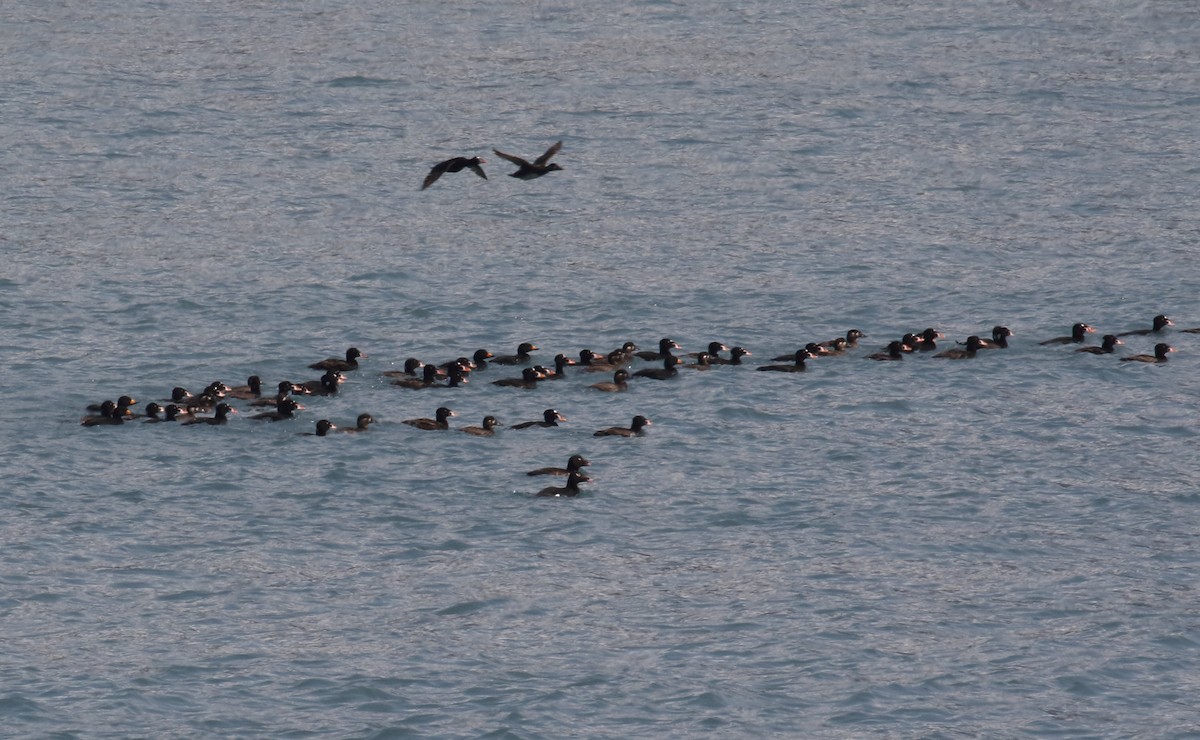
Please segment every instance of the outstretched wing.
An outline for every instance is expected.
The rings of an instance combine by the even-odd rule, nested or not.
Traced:
[[[535,160],[535,164],[539,166],[545,166],[552,157],[559,152],[562,146],[563,142],[560,140],[549,148],[545,153]]]
[[[529,166],[529,163],[525,160],[519,157],[501,152],[493,148],[493,152],[498,156],[519,166]]]
[[[469,164],[468,166],[475,174],[484,179],[488,179],[482,167],[478,164]]]
[[[446,171],[448,167],[454,160],[452,159],[444,161],[433,166],[425,178],[421,188],[423,190],[435,183]]]

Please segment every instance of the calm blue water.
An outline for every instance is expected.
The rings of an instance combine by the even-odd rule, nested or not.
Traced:
[[[69,0],[8,6],[0,15],[0,232],[4,415],[0,528],[0,718],[9,737],[1200,737],[1197,418],[1199,336],[1171,331],[1172,361],[1157,367],[1037,345],[1082,320],[1107,333],[1146,326],[1160,312],[1184,328],[1200,325],[1200,166],[1200,9],[1190,3],[1040,2],[629,3],[147,2],[116,5]],[[871,337],[848,357],[815,360],[804,376],[726,367],[600,395],[581,374],[532,391],[492,387],[498,367],[458,390],[403,391],[379,376],[412,356],[434,361],[536,341],[539,359],[670,336],[694,352],[714,339],[752,349],[751,364],[857,327]],[[315,379],[307,364],[355,345],[370,355],[334,399],[312,399],[293,422],[80,428],[84,405],[128,393],[146,402],[213,381]],[[900,334],[933,326],[959,340],[997,324],[1014,329],[1012,347],[957,364],[916,355],[894,364],[860,359]],[[505,430],[491,440],[404,426],[445,404],[457,429],[493,413],[508,425],[556,408],[570,419],[557,429]],[[592,459],[592,481],[578,499],[534,499],[544,481],[523,474],[580,452]],[[560,173],[522,183],[490,148],[533,157],[561,138]],[[473,153],[488,158],[486,182],[464,171],[417,190],[435,161]],[[303,437],[320,417],[344,426],[365,410],[379,421],[366,435]],[[591,436],[641,413],[655,424],[637,440]],[[1122,355],[1149,351],[1156,339],[1129,336]]]

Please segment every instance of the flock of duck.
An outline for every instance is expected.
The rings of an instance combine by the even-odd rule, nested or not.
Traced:
[[[672,379],[682,371],[705,371],[722,366],[750,366],[742,361],[753,354],[744,348],[713,341],[702,351],[675,355],[682,347],[670,338],[662,338],[654,350],[641,350],[632,341],[603,354],[587,349],[580,350],[577,359],[558,353],[549,368],[535,363],[534,353],[540,349],[532,342],[522,342],[512,355],[496,356],[485,349],[443,363],[426,363],[410,357],[401,369],[379,374],[394,388],[416,390],[460,387],[490,367],[522,368],[519,375],[492,379],[493,386],[529,389],[564,379],[569,373],[612,373],[611,380],[589,384],[588,389],[609,393],[626,391],[631,382]],[[246,385],[231,387],[216,380],[195,395],[182,387],[173,388],[169,398],[147,404],[140,416],[132,410],[138,402],[130,395],[88,406],[81,423],[85,427],[124,425],[133,422],[223,426],[237,410],[234,403],[245,403],[246,418],[259,423],[292,419],[303,407],[297,399],[336,396],[348,373],[357,371],[366,355],[353,346],[341,357],[330,357],[307,366],[324,373],[319,378],[302,382],[279,381],[273,394],[267,393],[259,376],[249,376]],[[906,334],[876,351],[868,351],[861,357],[875,361],[900,361],[912,353],[929,353],[935,358],[966,361],[987,350],[1004,350],[1014,335],[1006,326],[995,326],[987,339],[973,334],[949,349],[937,347],[944,335],[932,328]],[[753,368],[758,371],[792,373],[805,371],[813,359],[848,355],[867,335],[853,328],[843,336],[807,344]],[[1160,314],[1145,328],[1104,335],[1099,346],[1085,343],[1096,330],[1086,323],[1075,323],[1069,334],[1041,341],[1040,345],[1077,345],[1076,353],[1115,354],[1124,336],[1162,336],[1174,322]],[[545,467],[527,472],[531,476],[553,475],[566,477],[566,485],[545,487],[534,495],[541,497],[571,497],[579,494],[579,485],[591,479],[581,470],[591,463],[581,455],[572,455],[564,468]],[[375,420],[370,413],[361,413],[352,426],[339,426],[324,417],[316,421],[315,430],[301,434],[323,438],[333,433],[364,433]],[[450,431],[450,418],[456,415],[449,407],[439,406],[431,418],[404,419],[403,423],[421,431]],[[593,432],[595,437],[633,437],[642,435],[652,421],[637,414],[628,426],[607,427]],[[1159,340],[1152,353],[1121,356],[1121,362],[1165,363],[1174,348]],[[555,427],[567,418],[551,407],[540,418],[511,425],[512,430]],[[501,424],[496,416],[488,414],[478,426],[463,426],[456,430],[473,436],[492,437]],[[1181,331],[1200,333],[1200,327]]]
[[[496,155],[516,165],[518,169],[510,174],[511,177],[523,180],[535,179],[551,172],[563,170],[559,165],[550,161],[561,149],[563,142],[559,140],[544,153],[532,162],[516,156],[492,149]],[[482,167],[487,161],[477,156],[467,157],[458,156],[435,164],[423,180],[421,190],[428,188],[446,173],[458,173],[466,168],[484,180],[488,179]]]

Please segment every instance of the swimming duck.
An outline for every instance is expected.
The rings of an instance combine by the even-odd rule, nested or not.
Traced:
[[[262,412],[249,416],[247,419],[265,421],[278,421],[293,418],[296,410],[299,409],[299,404],[290,396],[279,401],[275,411],[271,412]]]
[[[1168,344],[1164,343],[1155,344],[1154,355],[1144,354],[1140,354],[1119,358],[1123,362],[1165,363],[1169,360],[1167,354],[1176,350]]]
[[[951,349],[945,350],[934,355],[935,358],[952,359],[967,359],[974,358],[982,345],[981,339],[976,335],[971,335],[967,340],[963,349]]]
[[[806,360],[810,358],[811,354],[807,349],[801,348],[796,351],[793,358],[794,362],[790,365],[768,365],[756,367],[758,371],[793,372],[802,372],[806,370]]]
[[[509,355],[499,356],[491,358],[492,364],[507,365],[518,365],[530,363],[531,359],[530,353],[539,349],[536,345],[530,342],[523,342],[517,346],[516,355]]]
[[[623,368],[616,371],[611,382],[602,382],[593,384],[588,387],[603,392],[621,392],[627,390],[628,386],[629,372]]]
[[[559,487],[551,486],[543,488],[536,494],[536,497],[574,497],[580,494],[579,483],[590,481],[590,479],[577,470],[569,474],[567,482],[565,486]]]
[[[1122,345],[1125,343],[1119,339],[1114,335],[1108,334],[1103,336],[1101,346],[1087,346],[1076,349],[1075,352],[1098,354],[1109,354],[1115,352],[1116,345]]]
[[[665,380],[678,376],[678,370],[674,367],[682,362],[679,358],[668,354],[663,357],[663,368],[656,368],[637,370],[631,377],[641,377],[660,380]]]
[[[356,420],[356,426],[345,428],[339,428],[339,431],[346,433],[355,433],[364,432],[368,430],[370,424],[374,423],[375,421],[372,415],[368,413],[360,413]]]
[[[570,475],[571,473],[579,471],[581,467],[589,466],[590,462],[581,455],[576,454],[569,457],[566,468],[548,467],[544,467],[526,472],[528,476],[550,475]]]
[[[648,350],[635,352],[634,356],[641,359],[651,361],[663,360],[666,356],[671,356],[671,349],[681,349],[680,345],[669,338],[664,337],[659,342],[658,347],[658,351],[652,351]]]
[[[359,366],[358,359],[366,359],[368,356],[364,354],[358,349],[354,347],[350,347],[346,351],[344,359],[333,357],[317,362],[310,364],[308,368],[321,370],[350,371],[357,370]]]
[[[511,426],[510,429],[524,429],[534,427],[539,427],[546,428],[558,426],[558,421],[566,421],[567,418],[558,413],[555,409],[546,409],[543,413],[543,419],[539,421],[528,421],[519,423]]]
[[[730,358],[714,357],[710,359],[710,364],[717,365],[742,365],[742,357],[751,356],[751,352],[740,346],[734,346],[730,351]]]
[[[1148,335],[1154,333],[1160,333],[1164,328],[1175,325],[1169,318],[1164,315],[1156,315],[1152,321],[1152,328],[1146,328],[1122,332],[1116,335],[1118,337],[1142,335]]]
[[[649,419],[641,415],[633,417],[630,428],[618,427],[612,427],[594,432],[593,436],[599,437],[608,436],[620,436],[625,437],[638,436],[644,434],[644,428],[652,423]]]
[[[1040,345],[1049,345],[1075,343],[1081,343],[1085,340],[1086,334],[1095,332],[1094,327],[1084,323],[1077,323],[1071,326],[1071,335],[1056,337],[1040,342]]]
[[[504,387],[517,387],[527,389],[531,389],[536,387],[541,375],[533,368],[524,368],[520,378],[506,378],[498,380],[492,382],[493,385]]]
[[[445,430],[449,428],[448,418],[457,415],[453,411],[445,407],[440,407],[436,410],[434,419],[426,418],[419,418],[404,420],[402,423],[424,430]]]
[[[477,427],[473,426],[464,427],[459,431],[476,436],[493,436],[495,432],[495,428],[499,423],[495,416],[490,415],[483,417],[482,425]]]
[[[895,361],[902,360],[905,346],[904,341],[897,340],[889,343],[885,351],[869,354],[864,358],[878,361]]]
[[[228,415],[232,413],[238,413],[235,409],[231,408],[228,403],[221,402],[216,405],[214,411],[215,415],[212,417],[194,417],[184,422],[183,425],[207,424],[210,425],[223,425],[227,423]]]

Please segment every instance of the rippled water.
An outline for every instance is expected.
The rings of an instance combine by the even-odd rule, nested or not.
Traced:
[[[0,512],[0,717],[13,737],[679,737],[683,736],[1176,737],[1200,734],[1200,705],[1192,694],[1197,647],[1196,337],[1169,329],[1172,361],[1157,367],[1037,345],[1082,320],[1106,333],[1141,327],[1165,312],[1182,328],[1200,325],[1196,162],[1200,11],[1188,3],[713,3],[136,3],[112,8],[75,0],[9,8],[1,24],[0,239],[6,496]],[[539,358],[672,337],[694,352],[714,339],[752,349],[751,364],[857,326],[870,336],[850,357],[820,359],[798,377],[729,366],[599,395],[582,374],[532,391],[492,387],[500,367],[459,390],[402,391],[379,376],[412,356],[441,362],[485,346],[498,354],[535,340]],[[307,364],[355,345],[370,355],[336,398],[316,399],[292,422],[80,428],[84,405],[128,392],[145,402],[214,381],[313,379]],[[1015,330],[1012,347],[968,361],[867,362],[859,357],[905,332],[936,326],[953,342],[1000,323]],[[400,421],[452,406],[458,428],[493,413],[508,425],[555,407],[569,419],[559,429],[505,430],[492,439],[414,430]],[[577,499],[538,499],[525,470],[586,454],[593,479]],[[560,173],[522,183],[490,148],[533,157],[561,138]],[[473,153],[487,157],[488,182],[463,171],[417,190],[435,161]],[[321,417],[346,426],[363,410],[379,421],[366,435],[298,436]],[[642,413],[655,422],[644,438],[598,439],[590,433]],[[1122,355],[1149,351],[1156,339],[1128,336]]]

